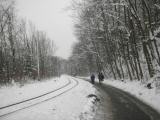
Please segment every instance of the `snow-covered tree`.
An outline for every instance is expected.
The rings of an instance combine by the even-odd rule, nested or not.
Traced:
[[[112,76],[116,79],[123,79],[129,77],[131,80],[136,79],[140,80],[144,78],[144,74],[146,71],[151,78],[155,75],[155,67],[157,64],[160,65],[159,62],[160,60],[158,46],[159,48],[159,44],[156,37],[155,31],[159,28],[160,24],[160,13],[157,6],[160,2],[157,0],[151,1],[153,0],[140,0],[142,1],[134,0],[82,0],[77,2],[75,0],[73,3],[73,10],[75,10],[75,14],[74,14],[76,21],[75,29],[77,37],[79,40],[79,44],[83,44],[83,49],[79,46],[73,49],[81,49],[81,54],[90,53],[95,58],[97,65],[97,71],[104,71],[108,76]],[[83,56],[83,59],[87,59],[87,56]],[[75,61],[80,61],[80,58]]]

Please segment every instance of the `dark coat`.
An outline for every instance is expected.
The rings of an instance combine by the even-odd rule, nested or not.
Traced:
[[[94,80],[95,79],[95,75],[93,73],[91,76],[91,80]]]
[[[104,78],[104,75],[101,73],[98,74],[98,79],[101,80],[105,79]]]

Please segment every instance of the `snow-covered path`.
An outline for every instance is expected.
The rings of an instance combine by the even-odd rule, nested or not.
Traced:
[[[134,96],[145,103],[146,104],[147,104],[152,107],[160,113],[160,103],[159,105],[160,97],[160,92],[158,93],[154,83],[152,87],[153,87],[152,89],[148,89],[146,86],[146,84],[143,84],[139,81],[133,81],[125,80],[127,81],[113,80],[105,80],[104,83],[105,84],[118,88]]]
[[[100,84],[99,84],[97,80],[96,81],[94,85],[96,89],[101,102],[100,102],[96,111],[95,110],[95,115],[93,120],[160,120],[160,113],[159,113],[154,109],[140,100],[135,97],[134,96],[115,87],[111,87],[113,86],[112,84],[108,85],[106,81]],[[81,78],[88,81],[91,79],[87,78]],[[159,106],[159,104],[156,105]],[[118,86],[118,83],[117,84]]]
[[[25,109],[21,110],[9,115],[1,117],[0,119],[5,120],[45,120],[43,119],[50,120],[72,120],[79,119],[80,115],[83,114],[83,110],[86,114],[88,111],[88,116],[85,116],[89,118],[93,116],[91,111],[90,110],[93,105],[92,103],[93,99],[94,98],[88,98],[86,97],[90,94],[94,94],[95,92],[94,86],[93,88],[92,85],[82,80],[78,80],[77,78],[78,84],[79,82],[78,86],[77,86],[71,90],[66,92],[66,93],[59,96],[53,99],[47,100],[49,101],[42,102],[39,104],[35,106],[29,107]],[[66,84],[67,79],[72,79],[73,81],[73,78],[67,76],[63,76],[59,81],[56,86],[58,86],[60,84],[61,87],[65,82]],[[8,100],[4,97],[3,99],[2,97],[0,98],[4,100],[2,101],[6,101]],[[22,92],[23,96],[25,96],[25,94],[22,89],[21,93]],[[48,90],[47,89],[44,91],[52,90],[49,87]],[[29,102],[26,105],[34,104]],[[69,87],[73,87],[75,85],[73,85]],[[47,81],[45,84],[48,85]],[[38,85],[37,88],[38,90],[39,85],[37,84]],[[52,94],[50,97],[53,96]],[[39,90],[41,88],[40,86]],[[4,112],[3,110],[2,114]],[[19,90],[14,90],[17,91]]]
[[[128,80],[121,81],[121,80],[106,79],[103,81],[103,85],[104,84],[111,86],[112,86],[128,93],[129,94],[130,94],[143,102],[148,105],[152,107],[157,111],[160,113],[160,103],[159,105],[160,97],[160,87],[158,90],[156,87],[156,82],[153,82],[152,85],[152,89],[148,89],[146,86],[147,83],[141,83],[141,81],[135,80],[132,81]],[[89,81],[90,77],[79,77],[83,79],[88,79]],[[98,79],[96,79],[96,82],[98,82]],[[148,83],[151,82],[150,80]]]

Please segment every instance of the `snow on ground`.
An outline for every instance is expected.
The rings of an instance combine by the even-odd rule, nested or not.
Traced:
[[[88,97],[88,95],[93,94],[95,94],[96,90],[93,85],[85,81],[78,79],[79,85],[68,92],[48,101],[28,108],[9,115],[1,118],[3,120],[45,120],[43,119],[50,120],[80,120],[85,117],[85,120],[89,120],[93,118],[94,116],[93,110],[95,106],[94,105],[95,97]],[[24,86],[21,87],[17,86],[9,87],[5,87],[0,89],[0,100],[1,98],[0,106],[2,106],[29,98],[39,95],[60,87],[67,83],[68,81],[69,76],[61,76],[63,77],[49,80],[42,82],[37,82],[32,84],[28,84]]]
[[[94,97],[90,98],[86,97],[91,94],[95,94],[96,88],[95,90],[94,86],[87,82],[80,79],[78,79],[79,83],[79,85],[75,88],[69,92],[65,94],[61,97],[56,98],[55,101],[54,106],[55,104],[55,113],[57,113],[52,116],[54,119],[55,120],[83,120],[84,117],[86,119],[84,120],[89,120],[93,118],[94,116],[94,114],[92,110],[94,106],[93,102],[95,99]]]
[[[113,86],[122,90],[129,93],[134,96],[141,100],[147,104],[153,107],[154,108],[160,113],[160,103],[159,105],[160,97],[160,92],[157,92],[157,90],[154,84],[152,89],[148,89],[146,86],[146,84],[143,84],[139,81],[133,81],[125,80],[127,81],[113,80],[104,80],[104,84],[107,84]]]
[[[42,82],[34,82],[31,84],[27,84],[23,86],[18,86],[20,85],[16,84],[13,86],[6,86],[1,88],[0,91],[0,98],[1,102],[0,103],[0,107],[10,104],[24,100],[40,95],[55,89],[60,87],[61,86],[62,86],[67,83],[67,80],[62,81],[58,78],[54,78],[54,79],[47,80]]]

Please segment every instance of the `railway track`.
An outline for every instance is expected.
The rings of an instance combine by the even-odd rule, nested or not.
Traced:
[[[68,82],[66,84],[59,88],[43,94],[35,97],[31,98],[18,102],[11,104],[1,107],[0,108],[0,118],[4,117],[8,115],[12,114],[25,109],[35,106],[44,102],[46,102],[53,99],[66,93],[67,92],[68,92],[77,86],[78,86],[79,82],[76,79],[72,78],[68,78]]]

